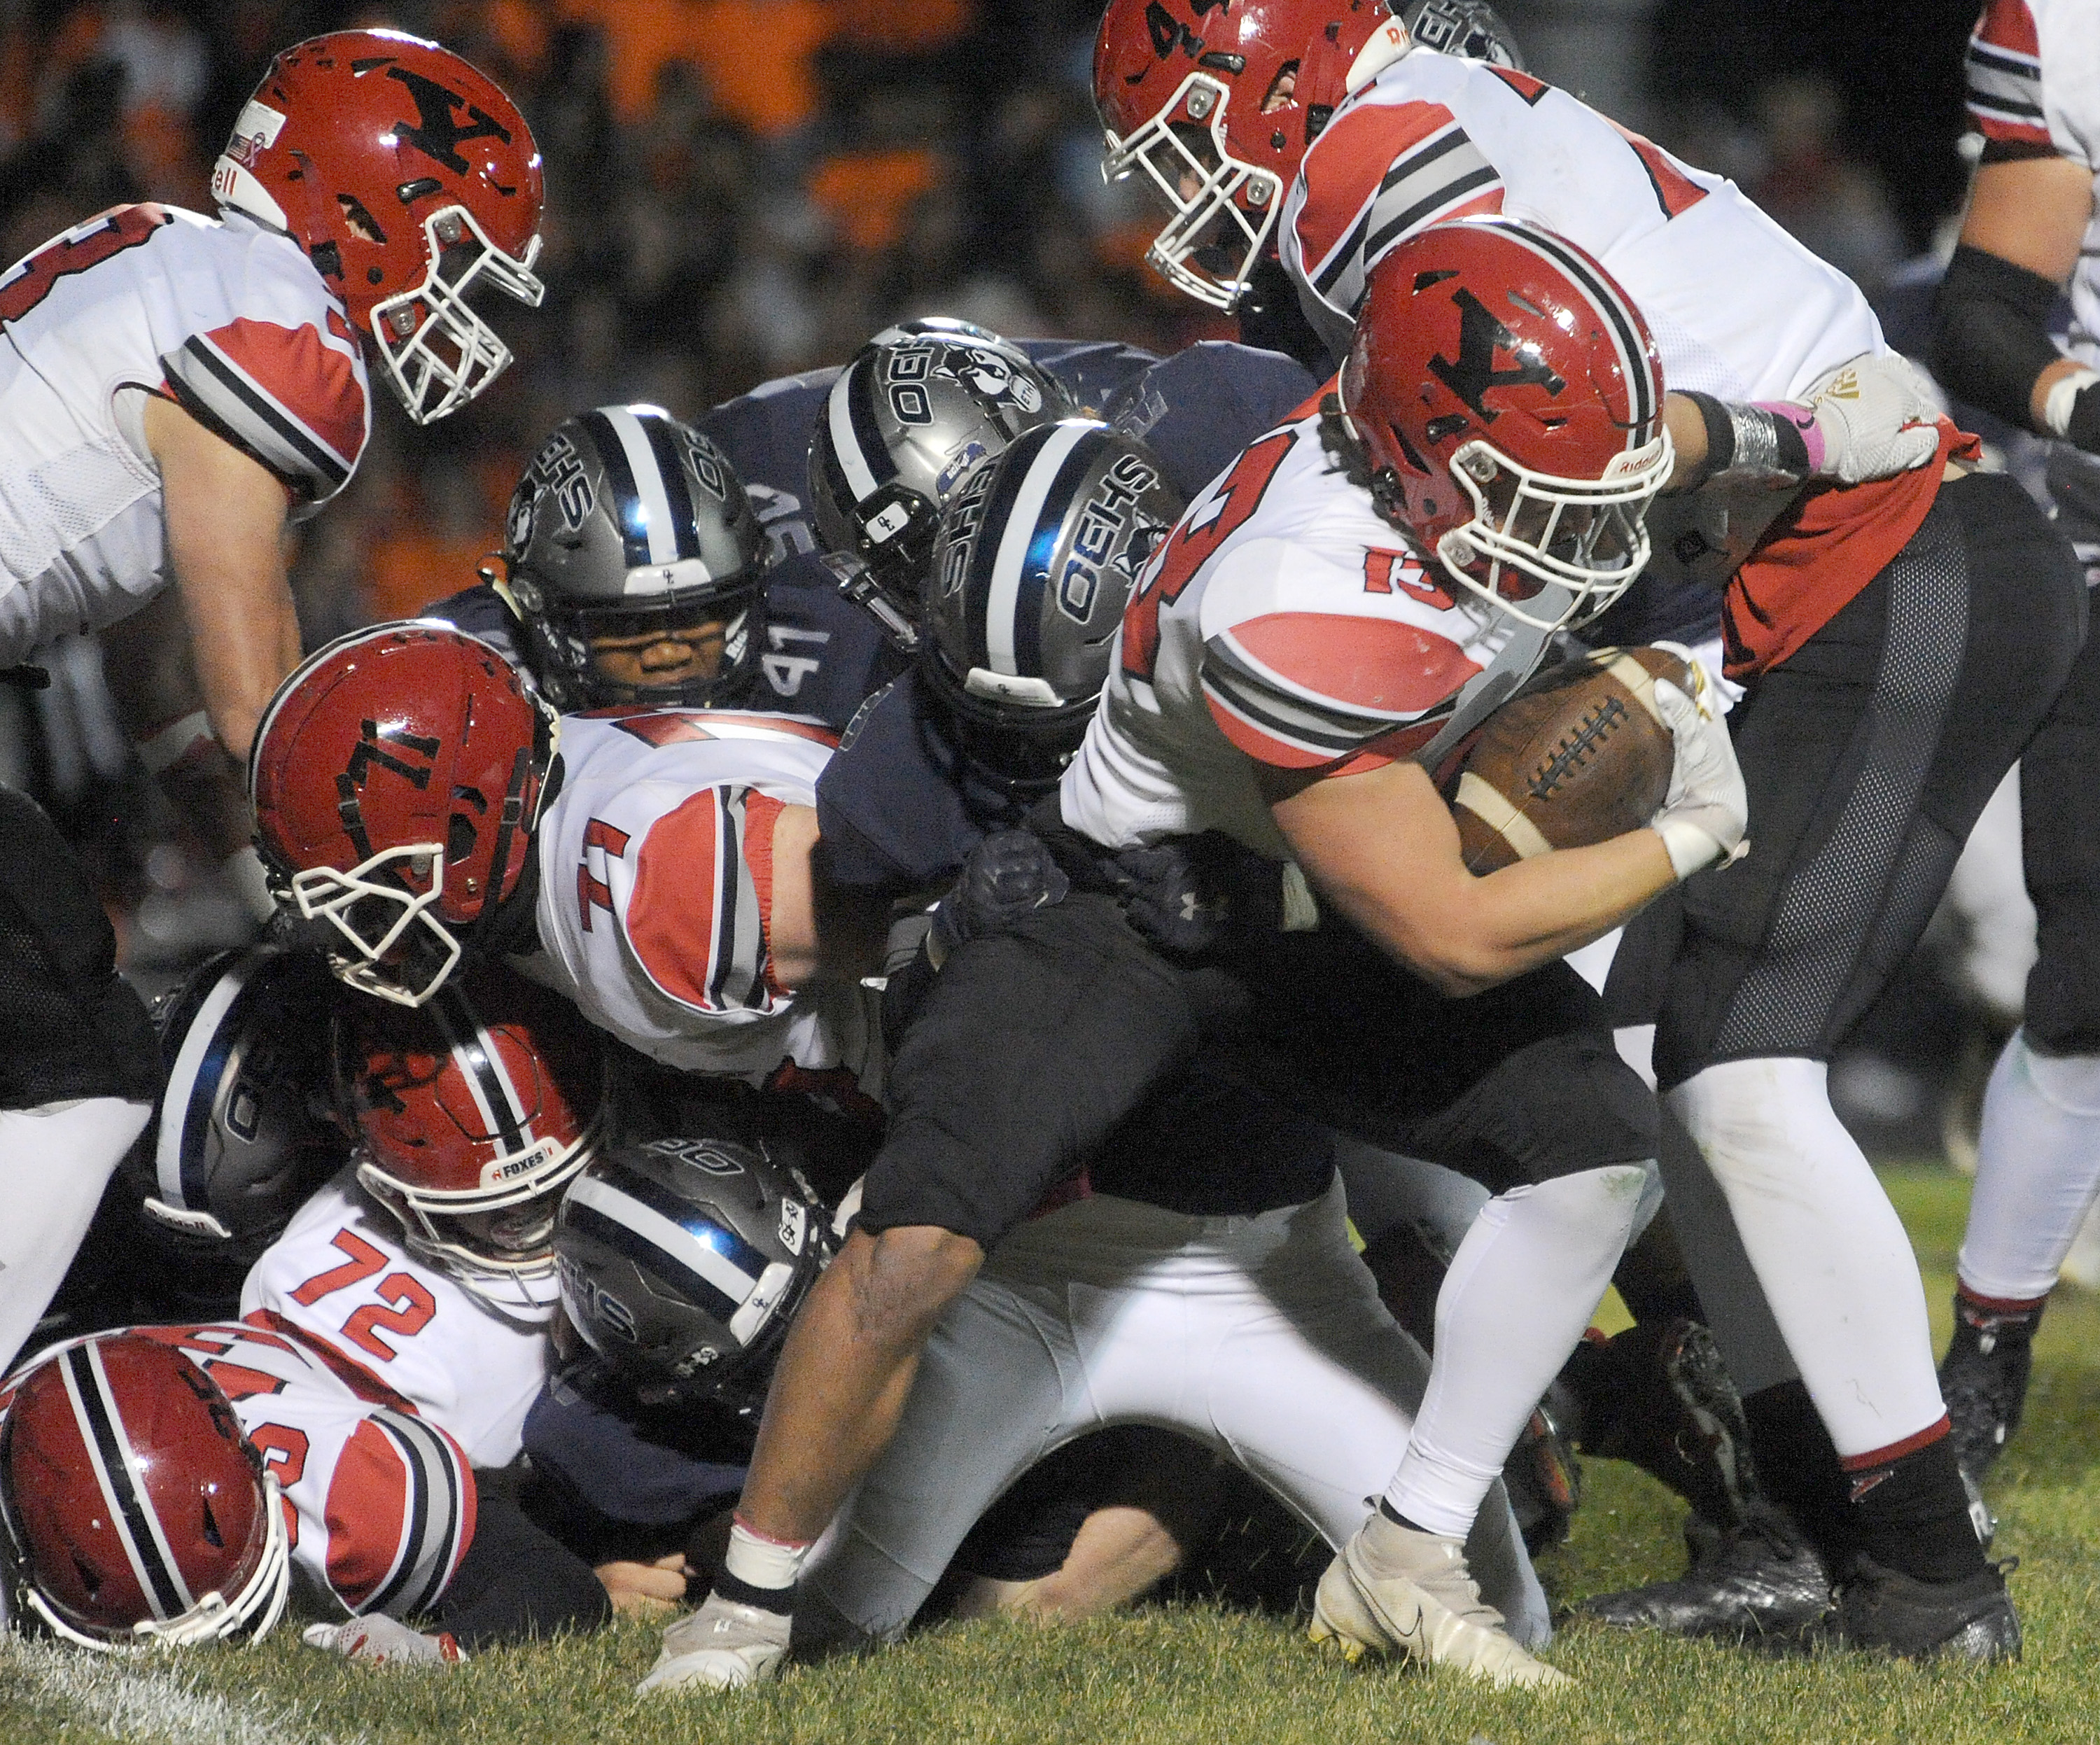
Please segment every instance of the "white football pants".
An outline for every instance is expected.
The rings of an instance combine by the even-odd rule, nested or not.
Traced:
[[[109,1177],[144,1126],[152,1112],[151,1103],[105,1097],[68,1099],[31,1108],[0,1111],[0,1374],[11,1367],[60,1286],[88,1228]]]
[[[897,1434],[814,1552],[802,1575],[845,1619],[874,1637],[893,1638],[907,1626],[975,1521],[1026,1471],[1064,1443],[1112,1424],[1144,1423],[1180,1432],[1235,1461],[1338,1549],[1362,1522],[1404,1449],[1430,1373],[1427,1357],[1392,1320],[1349,1243],[1339,1182],[1316,1201],[1252,1216],[1200,1218],[1099,1195],[1025,1223],[1005,1240],[933,1331]],[[1551,1635],[1548,1608],[1498,1480],[1467,1545],[1471,1570],[1519,1641],[1537,1647]]]

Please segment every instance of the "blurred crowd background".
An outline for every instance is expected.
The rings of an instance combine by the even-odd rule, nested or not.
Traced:
[[[439,38],[495,76],[527,114],[546,156],[545,306],[491,311],[518,355],[509,376],[461,414],[420,431],[383,403],[354,486],[303,533],[294,576],[309,646],[368,620],[401,615],[470,581],[477,559],[498,543],[509,490],[541,436],[575,408],[638,399],[690,414],[771,377],[842,359],[888,319],[939,311],[1014,334],[1114,337],[1162,353],[1232,328],[1147,271],[1141,255],[1158,221],[1132,187],[1105,186],[1088,77],[1099,0],[438,0],[373,8],[295,0],[0,0],[0,259],[11,260],[112,203],[148,197],[208,211],[210,165],[276,47],[330,28],[386,24]],[[1498,0],[1536,71],[1700,165],[1731,174],[1783,226],[1856,279],[1909,331],[1963,194],[1961,57],[1975,0]],[[150,981],[244,930],[237,905],[216,888],[95,703],[97,652],[89,644],[60,650],[50,691],[0,694],[0,778],[34,791],[83,848],[118,919],[127,965]],[[1929,963],[1904,988],[1859,1055],[1851,1112],[1905,1143],[1935,1143],[1939,1096],[1976,1038]]]

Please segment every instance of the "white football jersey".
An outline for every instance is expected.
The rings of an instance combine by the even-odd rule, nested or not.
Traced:
[[[695,710],[624,710],[563,717],[560,747],[563,781],[538,824],[540,954],[516,961],[523,972],[573,999],[587,1018],[631,1047],[674,1069],[737,1076],[758,1086],[787,1064],[810,1072],[849,1071],[867,1095],[879,1095],[880,1051],[876,995],[855,984],[824,983],[792,993],[774,980],[769,949],[774,826],[787,805],[814,806],[815,784],[836,742],[828,729],[799,717]]]
[[[1990,0],[1971,37],[1967,59],[1968,108],[1988,144],[2014,155],[2054,152],[2089,170],[2095,178],[2095,206],[2070,289],[2073,320],[2068,342],[2071,353],[2089,366],[2100,368],[2100,0]]]
[[[377,1611],[404,1619],[428,1611],[442,1593],[473,1540],[477,1493],[465,1452],[452,1436],[367,1371],[298,1329],[259,1311],[246,1322],[131,1329],[177,1348],[206,1372],[227,1396],[244,1431],[282,1486],[293,1567],[302,1593],[354,1614]]]
[[[1277,243],[1311,321],[1338,358],[1346,350],[1369,271],[1398,242],[1436,221],[1493,212],[1536,222],[1573,240],[1602,262],[1645,316],[1662,359],[1666,386],[1736,400],[1794,399],[1825,371],[1860,354],[1886,350],[1877,319],[1855,285],[1788,236],[1726,178],[1691,168],[1562,91],[1511,70],[1416,48],[1339,108],[1308,151],[1284,205]]]
[[[1321,447],[1317,401],[1250,446],[1229,470],[1200,492],[1149,564],[1122,623],[1103,698],[1061,788],[1061,815],[1072,828],[1114,847],[1218,829],[1272,859],[1288,858],[1288,848],[1256,787],[1256,765],[1345,772],[1427,752],[1460,710],[1471,720],[1515,688],[1536,667],[1547,637],[1464,591],[1447,592]]]
[[[520,1452],[523,1420],[549,1371],[552,1351],[549,1327],[559,1297],[553,1276],[532,1282],[491,1281],[485,1290],[470,1291],[451,1275],[405,1249],[398,1223],[359,1187],[352,1163],[306,1204],[249,1271],[240,1301],[244,1317],[274,1329],[289,1327],[322,1341],[455,1438],[475,1466],[505,1466]]]
[[[141,411],[145,394],[166,395],[271,469],[307,507],[331,498],[351,477],[369,432],[369,390],[358,342],[341,306],[296,242],[237,214],[212,220],[177,209],[143,205],[119,207],[55,239],[0,277],[0,668],[16,664],[50,637],[102,628],[133,612],[168,580],[160,475],[144,442]]]

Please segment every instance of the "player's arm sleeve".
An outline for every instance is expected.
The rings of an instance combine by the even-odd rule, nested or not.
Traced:
[[[1316,607],[1321,591],[1345,599],[1361,582],[1277,540],[1258,540],[1232,554],[1207,589],[1202,611],[1203,654],[1198,681],[1214,722],[1235,747],[1258,763],[1279,769],[1352,773],[1408,756],[1434,729],[1425,720],[1480,670],[1457,645],[1399,617],[1291,607],[1298,600]],[[1286,568],[1295,585],[1286,590],[1275,584]]]
[[[207,333],[195,334],[160,359],[169,390],[184,410],[270,469],[299,497],[315,504],[331,497],[349,480],[364,444],[369,416],[364,386],[351,357],[326,342],[311,324],[292,327],[243,317]]]
[[[615,892],[632,963],[659,994],[694,1012],[724,1023],[747,1022],[772,1014],[790,997],[774,978],[768,936],[772,910],[774,828],[786,802],[745,786],[727,784],[697,790],[655,820],[632,857],[621,856],[615,877],[626,879],[624,892]]]
[[[2058,154],[2043,108],[2042,73],[2036,27],[2026,0],[1990,0],[1970,37],[1965,65],[1966,99],[1970,121],[1984,138],[1983,162]]]
[[[1337,356],[1344,350],[1371,271],[1392,248],[1432,223],[1502,209],[1502,175],[1449,108],[1418,101],[1393,104],[1361,104],[1339,113],[1308,154],[1286,216],[1286,262],[1299,280],[1307,316]]]
[[[459,1443],[434,1424],[410,1413],[382,1408],[371,1412],[346,1440],[328,1483],[318,1533],[307,1522],[295,1553],[351,1613],[383,1612],[404,1619],[430,1611],[444,1594],[475,1538],[478,1502],[473,1470]]]

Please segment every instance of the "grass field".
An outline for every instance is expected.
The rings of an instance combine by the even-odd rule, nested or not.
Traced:
[[[2100,1498],[2093,1487],[2100,1413],[2100,1298],[2067,1292],[2044,1324],[2027,1425],[1990,1487],[2002,1521],[1998,1551],[2022,1559],[2013,1584],[2027,1631],[2024,1663],[2001,1671],[1938,1670],[1837,1656],[1788,1663],[1569,1625],[1549,1655],[1581,1682],[1574,1691],[1550,1698],[1493,1694],[1459,1681],[1388,1668],[1352,1670],[1314,1652],[1282,1621],[1172,1607],[1058,1629],[1003,1624],[944,1628],[867,1662],[808,1669],[753,1694],[636,1703],[631,1687],[655,1657],[656,1629],[626,1626],[598,1638],[486,1655],[452,1671],[395,1675],[345,1668],[303,1648],[289,1628],[260,1646],[124,1663],[26,1646],[0,1649],[0,1743],[93,1745],[112,1738],[193,1745],[342,1745],[438,1740],[559,1745],[605,1738],[627,1745],[1069,1741],[1445,1744],[1914,1741],[1954,1745],[2100,1739]],[[1678,1572],[1680,1505],[1629,1467],[1589,1462],[1588,1498],[1571,1540],[1542,1570],[1558,1602]],[[1967,1183],[1942,1170],[1890,1170],[1886,1178],[1921,1249],[1941,1342]]]

